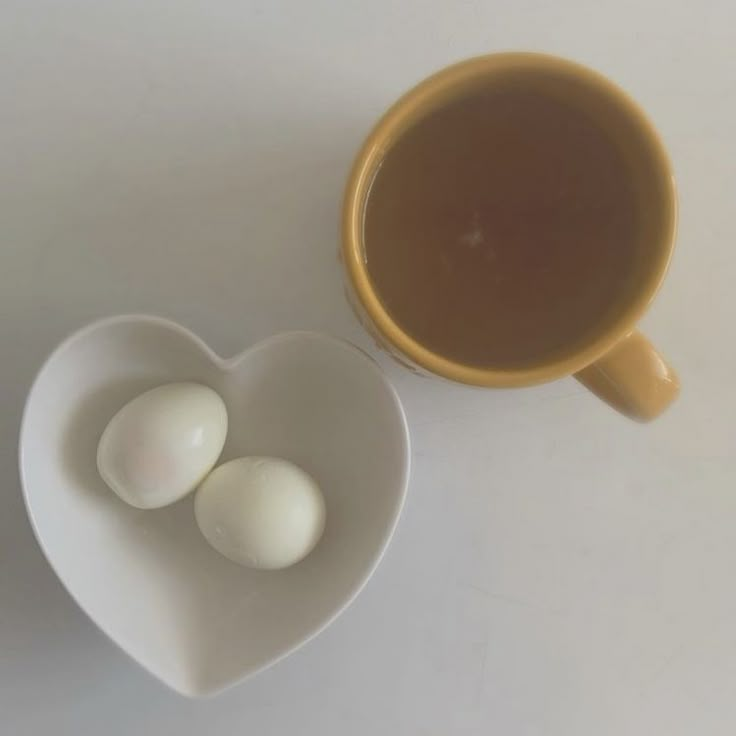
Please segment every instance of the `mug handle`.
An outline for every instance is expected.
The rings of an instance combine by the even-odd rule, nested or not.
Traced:
[[[584,386],[621,413],[639,422],[648,422],[660,415],[674,400],[679,394],[679,380],[675,371],[641,332],[635,330],[625,337],[598,360],[578,372],[575,376]]]

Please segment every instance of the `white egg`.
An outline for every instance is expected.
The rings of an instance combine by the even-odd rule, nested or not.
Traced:
[[[194,383],[172,383],[157,387],[138,396],[123,407],[110,421],[100,439],[97,452],[97,467],[104,481],[120,498],[133,506],[144,509],[158,508],[175,502],[196,488],[215,464],[224,446],[228,424],[226,408],[220,396],[209,387]]]
[[[249,567],[264,569],[281,569],[294,564],[304,558],[315,546],[321,537],[325,523],[325,503],[318,485],[308,474],[292,463],[282,459],[266,457],[247,457],[230,461],[215,469],[205,480],[195,495],[195,515],[200,529],[207,540],[217,551],[233,561]]]

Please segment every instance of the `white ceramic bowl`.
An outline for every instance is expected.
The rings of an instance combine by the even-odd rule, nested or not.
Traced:
[[[20,436],[20,470],[28,512],[38,540],[55,572],[80,606],[107,635],[151,673],[183,695],[205,695],[223,688],[285,657],[328,625],[354,598],[375,569],[392,535],[406,494],[410,458],[407,427],[399,399],[377,365],[357,348],[333,338],[310,333],[287,333],[273,337],[228,360],[220,359],[196,336],[176,324],[159,318],[134,316],[103,320],[79,331],[63,343],[45,363],[28,397]],[[223,558],[208,545],[195,524],[191,496],[160,510],[142,511],[123,504],[103,483],[95,468],[96,444],[109,419],[124,403],[143,391],[168,381],[199,381],[219,391],[229,410],[229,435],[221,461],[248,454],[282,456],[300,465],[321,484],[327,503],[327,526],[318,547],[300,564],[279,572],[264,572],[245,569]]]

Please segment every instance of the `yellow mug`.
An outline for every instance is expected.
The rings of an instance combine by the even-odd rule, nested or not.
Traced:
[[[364,325],[385,349],[410,368],[471,385],[506,388],[528,386],[572,375],[606,402],[634,420],[647,421],[657,417],[679,394],[679,382],[674,371],[635,326],[655,295],[665,275],[673,249],[677,216],[676,193],[670,163],[657,133],[636,104],[612,82],[588,68],[560,58],[534,53],[501,53],[471,59],[438,72],[408,92],[389,109],[372,130],[358,154],[348,180],[343,207],[342,250],[350,301]],[[539,73],[563,86],[584,109],[611,126],[628,160],[633,185],[642,201],[640,230],[649,245],[629,292],[623,296],[624,306],[610,323],[601,326],[582,344],[518,369],[494,369],[463,364],[433,351],[416,340],[396,323],[381,301],[368,274],[363,237],[364,212],[372,181],[391,144],[409,131],[416,122],[464,92],[498,75],[521,70]]]

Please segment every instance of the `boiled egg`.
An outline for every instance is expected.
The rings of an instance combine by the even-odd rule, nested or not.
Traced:
[[[163,385],[139,395],[120,409],[109,422],[100,439],[97,452],[97,466],[102,479],[122,500],[135,507],[143,509],[158,508],[175,502],[196,488],[214,466],[224,446],[228,423],[226,408],[221,398],[212,388],[196,383],[183,382]]]
[[[289,461],[271,457],[244,457],[227,462],[215,469],[203,482],[195,495],[195,514],[198,526],[209,543],[221,554],[235,562],[248,567],[273,570],[288,567],[303,559],[315,546],[321,537],[325,523],[325,502],[319,486],[307,473]]]

